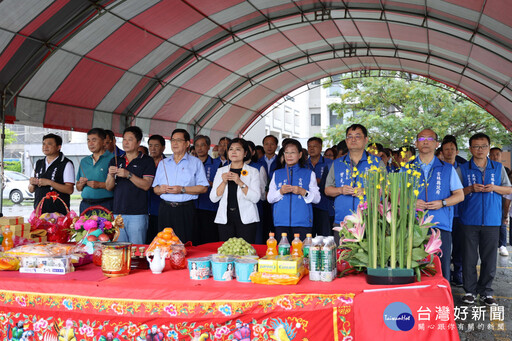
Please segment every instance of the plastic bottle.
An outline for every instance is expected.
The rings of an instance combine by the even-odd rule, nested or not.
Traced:
[[[320,281],[323,262],[322,261],[322,254],[323,236],[318,236],[312,239],[312,243],[309,252],[309,277],[311,281]]]
[[[309,255],[310,249],[312,242],[312,234],[306,234],[306,237],[303,242],[303,249],[304,265],[308,270],[309,268]]]
[[[335,249],[336,245],[332,236],[328,236],[330,237],[325,238],[321,249],[322,257],[322,262],[323,264],[320,277],[322,282],[329,282],[335,279],[336,273],[336,254]]]
[[[279,255],[289,255],[290,253],[290,244],[287,238],[287,233],[282,233],[281,235],[281,239],[278,246],[278,251]]]
[[[291,251],[290,253],[292,257],[294,257],[298,258],[303,256],[303,244],[301,240],[300,239],[300,234],[296,233],[294,234],[294,238],[291,245]]]
[[[278,255],[277,244],[277,240],[273,237],[276,235],[272,232],[270,232],[269,235],[269,237],[266,244],[267,244],[266,256],[274,256]]]
[[[4,227],[3,237],[2,246],[5,252],[13,248],[12,230],[11,232],[10,227],[8,225]]]

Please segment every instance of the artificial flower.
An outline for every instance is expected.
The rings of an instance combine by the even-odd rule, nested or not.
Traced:
[[[243,169],[241,172],[242,177],[243,176],[246,176],[248,174],[247,170]]]

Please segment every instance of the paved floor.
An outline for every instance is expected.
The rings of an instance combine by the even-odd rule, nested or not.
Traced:
[[[512,340],[512,247],[508,245],[508,250],[511,256],[505,257],[498,255],[497,273],[493,285],[495,293],[495,297],[498,302],[498,308],[492,311],[484,305],[481,309],[478,303],[473,306],[468,306],[460,301],[465,291],[459,287],[452,286],[452,290],[455,306],[460,312],[467,311],[468,313],[465,321],[462,321],[464,314],[459,314],[460,318],[456,321],[459,330],[460,340],[497,340],[501,341],[508,340]],[[493,321],[491,321],[491,313],[492,313]],[[498,320],[503,319],[503,321]]]

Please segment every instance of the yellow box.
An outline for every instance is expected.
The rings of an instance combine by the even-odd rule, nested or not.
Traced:
[[[297,274],[300,270],[300,269],[303,265],[303,259],[302,257],[298,258],[296,258],[289,256],[280,256],[277,260],[277,265],[278,267],[277,272],[280,273],[293,274]]]
[[[258,260],[258,272],[275,273],[277,273],[277,259],[273,256],[266,256],[259,259]]]
[[[5,217],[0,217],[0,225],[14,225],[23,224],[24,222],[24,218],[21,216],[3,216]]]
[[[30,237],[30,233],[31,227],[30,223],[22,223],[24,224],[10,225],[3,225],[2,228],[2,232],[4,231],[6,226],[9,226],[11,231],[11,233],[12,231],[14,236],[20,236],[18,237],[28,238]]]
[[[36,242],[36,243],[47,242],[47,236],[43,236],[41,237],[31,237],[30,239]]]

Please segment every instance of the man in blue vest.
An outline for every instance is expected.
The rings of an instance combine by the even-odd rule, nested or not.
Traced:
[[[370,154],[366,152],[365,148],[368,142],[367,129],[362,125],[358,124],[354,124],[346,129],[346,141],[348,149],[347,154],[334,160],[327,176],[325,187],[325,194],[335,198],[334,205],[335,212],[334,225],[339,226],[346,216],[356,212],[360,201],[364,188],[364,184],[362,176],[367,171],[373,166],[382,168],[385,172],[385,166],[379,157]],[[339,236],[335,234],[336,241]]]
[[[416,141],[416,145],[418,152],[418,157],[414,160],[409,162],[410,168],[418,170],[421,174],[419,183],[420,187],[416,205],[418,210],[428,210],[428,214],[434,216],[433,222],[438,222],[436,226],[441,232],[441,239],[442,243],[441,247],[442,253],[440,257],[443,276],[450,282],[450,265],[451,261],[452,229],[454,210],[453,206],[464,200],[462,185],[455,169],[450,163],[439,160],[434,154],[439,144],[437,134],[433,131],[429,129],[424,129],[417,136]]]
[[[460,177],[464,188],[465,199],[461,208],[460,215],[464,230],[463,286],[466,293],[462,299],[464,303],[473,304],[478,293],[482,302],[489,306],[498,305],[493,296],[492,283],[496,273],[497,251],[502,214],[502,196],[512,194],[512,189],[505,170],[502,164],[491,160],[487,157],[491,141],[488,136],[482,133],[477,133],[470,138],[469,144],[472,157],[470,161],[459,166]],[[479,256],[481,261],[479,278],[476,269]]]
[[[332,235],[332,222],[330,218],[331,214],[331,210],[334,215],[334,211],[333,207],[334,203],[332,198],[325,195],[325,184],[328,172],[333,162],[333,160],[326,158],[321,155],[322,147],[323,142],[321,138],[315,137],[311,137],[307,143],[309,156],[307,164],[308,168],[314,171],[316,176],[318,186],[320,190],[321,198],[320,202],[316,204],[313,204],[313,235],[319,235],[328,236]]]
[[[277,156],[275,153],[278,147],[278,139],[273,135],[268,135],[264,137],[262,142],[265,154],[258,162],[263,166],[267,176],[267,182],[265,185],[265,197],[268,192],[269,184],[272,178],[273,174],[276,169],[277,165]],[[266,200],[262,202],[262,215],[261,219],[262,225],[262,240],[267,240],[269,232],[274,231],[273,216],[272,206]]]

